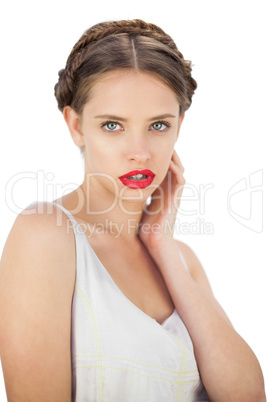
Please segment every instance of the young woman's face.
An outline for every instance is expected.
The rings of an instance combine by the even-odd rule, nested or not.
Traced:
[[[79,129],[85,150],[85,174],[90,173],[91,186],[101,186],[101,189],[113,194],[129,197],[140,195],[144,200],[161,184],[167,173],[182,119],[179,115],[179,104],[173,91],[154,76],[147,74],[130,70],[126,72],[117,70],[105,74],[93,87],[90,92],[90,99],[85,105],[80,120]],[[132,172],[145,170],[150,171],[156,176],[143,177],[140,181],[136,175],[132,180],[123,180],[118,178]]]

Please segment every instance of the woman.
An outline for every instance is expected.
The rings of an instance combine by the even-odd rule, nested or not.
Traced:
[[[2,258],[0,274],[1,323],[0,350],[7,393],[9,401],[193,401],[205,400],[222,401],[265,401],[262,373],[258,361],[249,347],[237,333],[214,297],[203,269],[191,248],[173,238],[173,229],[184,183],[184,168],[174,148],[186,110],[190,107],[196,83],[191,74],[191,63],[185,60],[170,37],[159,27],[140,20],[102,22],[87,30],[74,47],[55,87],[55,95],[74,142],[83,152],[85,164],[84,181],[75,191],[51,203],[33,203],[18,216],[6,243]]]

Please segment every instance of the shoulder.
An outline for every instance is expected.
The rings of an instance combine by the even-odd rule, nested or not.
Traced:
[[[205,292],[211,294],[212,296],[212,290],[208,280],[207,276],[203,267],[195,252],[192,249],[192,248],[182,241],[176,240],[182,253],[188,268],[189,273],[193,279]]]
[[[71,223],[66,215],[60,209],[53,205],[44,202],[42,203],[34,203],[25,208],[16,218],[5,244],[1,260],[1,267],[0,274],[4,270],[8,276],[14,274],[19,270],[20,274],[31,275],[38,272],[43,275],[52,276],[59,279],[63,276],[69,278],[71,284],[75,276],[75,250],[74,235]]]
[[[30,234],[36,232],[44,238],[48,235],[57,236],[59,240],[64,238],[66,240],[74,236],[72,228],[72,224],[67,216],[61,209],[50,203],[42,202],[37,202],[31,204],[22,211],[17,217],[14,224],[14,228],[17,230],[24,230]]]
[[[67,221],[68,217],[58,213],[55,206],[49,211],[44,204],[43,210],[32,204],[18,215],[16,219],[5,244],[0,264],[0,351],[2,364],[6,379],[8,397],[14,401],[16,395],[20,395],[23,400],[37,400],[42,401],[54,399],[57,394],[57,400],[70,400],[71,369],[70,364],[70,341],[71,307],[75,277],[75,256],[74,235],[71,231],[67,232]],[[53,367],[53,378],[51,378],[51,367]],[[43,395],[39,394],[42,388]]]
[[[211,287],[203,266],[194,252],[187,244],[181,241],[176,240],[182,253],[187,265],[190,275],[197,285],[202,292],[207,298],[214,307],[221,315],[224,320],[230,325],[232,325],[224,310],[223,309],[215,298]]]
[[[22,241],[24,246],[27,246],[36,250],[36,251],[47,248],[49,249],[51,255],[59,253],[65,248],[65,253],[60,255],[63,256],[71,252],[69,246],[74,245],[74,236],[72,224],[66,214],[59,208],[52,204],[44,202],[39,203],[34,203],[25,208],[17,217],[11,230],[9,237],[11,237],[15,245],[20,246]]]
[[[196,266],[200,264],[200,262],[195,253],[191,247],[185,243],[179,240],[176,240],[176,241],[179,245],[179,247],[187,264],[188,269],[191,274],[194,274],[194,272],[196,268]]]

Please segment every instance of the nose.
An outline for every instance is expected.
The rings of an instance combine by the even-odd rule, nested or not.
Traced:
[[[127,144],[127,159],[130,161],[134,161],[144,163],[149,159],[151,158],[148,145],[145,139],[143,138],[135,138],[135,139]]]

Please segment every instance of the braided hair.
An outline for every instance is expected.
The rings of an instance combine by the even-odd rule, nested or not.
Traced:
[[[145,22],[139,19],[125,20],[102,22],[95,25],[85,31],[73,48],[67,60],[65,68],[59,71],[59,78],[54,90],[59,110],[63,111],[65,106],[70,105],[77,113],[81,113],[84,105],[89,99],[90,89],[99,77],[106,72],[118,69],[134,69],[154,75],[169,86],[176,94],[180,107],[180,114],[182,114],[190,107],[197,84],[191,75],[191,62],[185,59],[170,36],[155,24]]]

